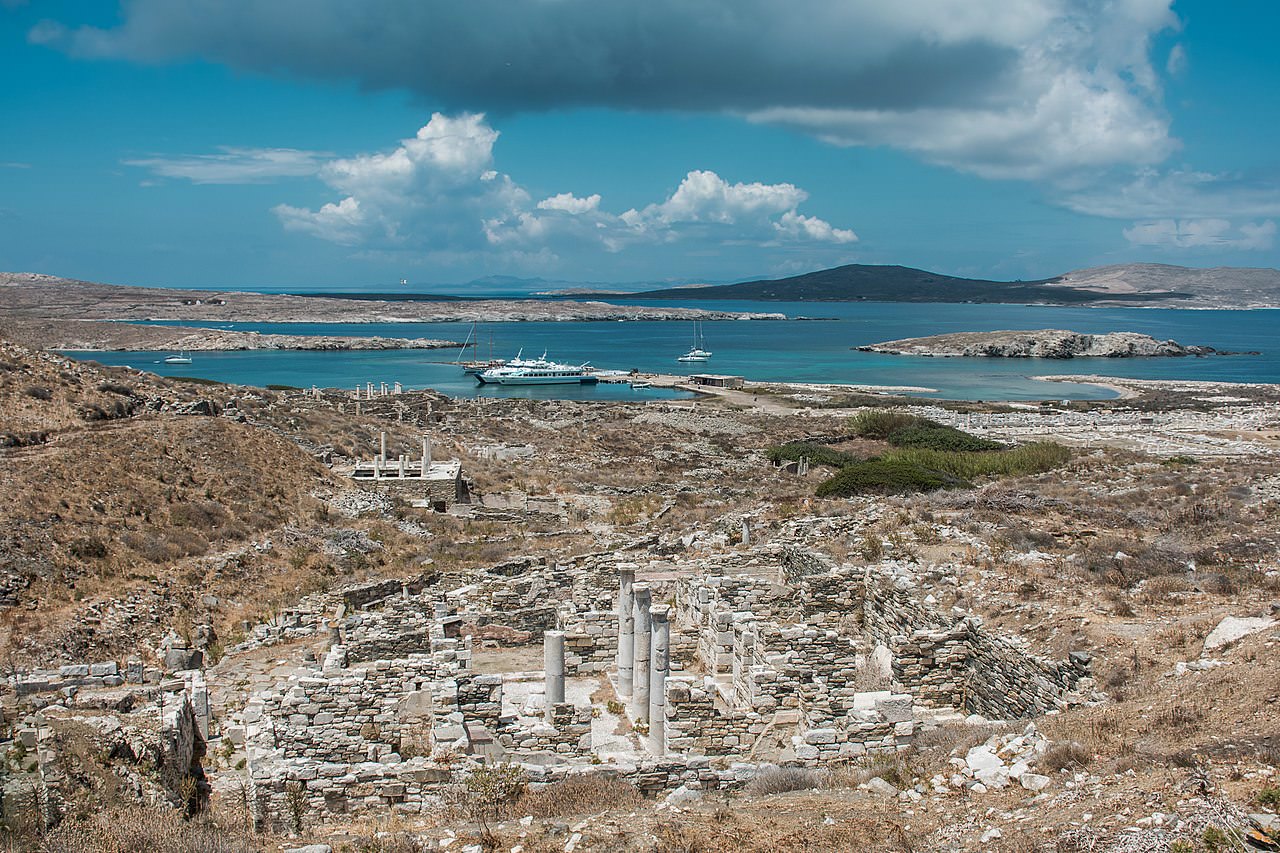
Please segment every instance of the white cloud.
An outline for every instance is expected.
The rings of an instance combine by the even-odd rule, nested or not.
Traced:
[[[1280,216],[1280,182],[1270,177],[1247,176],[1180,169],[1164,171],[1146,168],[1125,181],[1099,182],[1061,197],[1059,201],[1064,206],[1079,213],[1110,218],[1133,219],[1201,219]]]
[[[791,210],[786,212],[774,226],[779,233],[793,239],[805,238],[821,242],[850,243],[858,241],[857,235],[851,230],[834,228],[830,223],[815,217],[809,217]]]
[[[500,135],[478,113],[451,117],[437,113],[413,138],[404,140],[392,151],[335,160],[320,167],[319,177],[344,197],[314,210],[282,204],[273,209],[285,228],[337,243],[377,251],[420,250],[444,259],[495,252],[542,261],[560,249],[598,249],[615,253],[636,245],[674,243],[779,246],[791,244],[847,244],[858,240],[854,232],[797,212],[808,193],[792,184],[730,183],[712,171],[694,170],[663,201],[617,215],[601,209],[602,196],[559,193],[533,203],[530,193],[494,167],[493,147]]]
[[[536,207],[543,210],[557,210],[573,214],[581,214],[598,209],[601,199],[600,194],[593,194],[584,198],[575,197],[572,193],[565,192],[555,195],[540,201]]]
[[[220,147],[218,154],[171,156],[160,155],[123,161],[125,165],[144,168],[161,177],[186,179],[198,184],[236,184],[259,183],[283,177],[301,177],[315,174],[331,153],[283,148]]]
[[[1125,238],[1135,246],[1175,249],[1222,249],[1252,251],[1263,251],[1272,248],[1277,228],[1273,220],[1235,225],[1227,219],[1168,219],[1137,223],[1123,231]]]
[[[1188,65],[1188,60],[1185,47],[1181,42],[1174,45],[1169,54],[1166,63],[1166,71],[1171,75],[1178,76],[1185,72]]]
[[[642,227],[664,227],[679,223],[706,222],[729,224],[764,218],[791,211],[809,196],[806,192],[788,183],[775,184],[745,183],[730,184],[712,171],[690,171],[673,194],[663,202],[650,205],[638,212],[633,210],[623,214],[623,219]]]
[[[198,57],[252,71],[358,82],[371,89],[407,89],[450,108],[548,111],[584,107],[729,113],[789,126],[844,145],[894,146],[938,163],[987,176],[1042,179],[1101,166],[1155,164],[1175,149],[1151,57],[1152,36],[1178,26],[1168,0],[926,0],[886,4],[877,0],[655,0],[645,3],[601,3],[597,0],[367,0],[358,16],[359,38],[352,38],[353,14],[346,0],[187,0],[130,0],[113,28],[69,28],[49,22],[32,29],[28,38],[83,56],[127,58],[152,62]],[[1177,47],[1164,64],[1172,70],[1185,63]]]
[[[339,202],[324,204],[317,212],[282,204],[273,209],[287,230],[304,232],[328,241],[346,245],[356,245],[362,241],[362,236],[368,222],[358,200],[353,197],[347,197]]]

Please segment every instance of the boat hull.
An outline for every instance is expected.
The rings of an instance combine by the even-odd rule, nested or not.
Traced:
[[[482,374],[476,374],[479,384],[510,385],[594,384],[598,382],[597,377],[587,375],[577,376],[514,376],[486,377]]]

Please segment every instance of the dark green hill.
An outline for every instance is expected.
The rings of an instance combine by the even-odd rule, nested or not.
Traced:
[[[760,280],[719,286],[673,288],[643,292],[635,295],[655,299],[728,299],[786,301],[849,301],[1035,303],[1076,304],[1117,300],[1118,295],[1059,284],[1060,278],[1031,281],[1007,282],[960,278],[902,266],[853,264],[775,280]],[[1187,294],[1165,292],[1148,294],[1128,293],[1119,298],[1125,301],[1158,301],[1189,298]]]

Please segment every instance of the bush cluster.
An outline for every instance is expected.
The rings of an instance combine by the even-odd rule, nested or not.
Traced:
[[[973,452],[959,451],[943,451],[927,449],[906,449],[887,453],[881,458],[911,464],[949,474],[960,479],[969,479],[985,476],[1015,476],[1042,473],[1064,465],[1070,458],[1070,449],[1052,442],[1037,442],[1006,450]]]
[[[812,465],[826,465],[837,468],[841,468],[858,461],[857,457],[824,445],[801,441],[796,441],[770,448],[766,453],[770,461],[776,464],[783,461],[797,461],[803,457],[808,457]]]
[[[970,452],[993,451],[1004,449],[1000,443],[968,434],[958,429],[922,419],[922,423],[900,429],[889,434],[887,441],[895,447],[925,449],[955,452]]]
[[[971,480],[981,477],[1012,476],[1043,473],[1065,464],[1070,458],[1070,449],[1051,442],[1040,442],[1012,448],[921,417],[895,411],[872,410],[862,412],[850,419],[850,429],[861,437],[886,441],[895,448],[879,456],[862,460],[824,446],[798,442],[770,449],[770,459],[796,459],[807,454],[813,462],[840,468],[839,472],[818,487],[816,494],[821,497],[844,497],[860,494],[900,494],[972,487]]]
[[[970,483],[947,473],[929,469],[911,462],[884,458],[874,458],[853,463],[843,468],[835,475],[818,486],[815,494],[820,497],[845,497],[861,494],[901,494],[933,491],[946,488],[971,488]]]
[[[898,431],[917,426],[923,423],[935,423],[927,419],[901,412],[881,410],[869,410],[858,413],[850,419],[849,424],[852,431],[860,437],[878,440],[888,440],[889,436]]]

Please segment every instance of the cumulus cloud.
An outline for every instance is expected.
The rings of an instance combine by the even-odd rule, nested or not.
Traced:
[[[796,210],[808,194],[792,184],[730,183],[712,171],[690,171],[675,190],[662,201],[616,214],[602,209],[602,196],[559,193],[534,203],[529,192],[494,167],[493,147],[499,136],[481,114],[445,115],[437,113],[417,134],[390,151],[332,160],[319,168],[318,177],[344,197],[313,210],[282,203],[273,210],[286,229],[306,233],[331,242],[372,251],[421,250],[447,259],[497,251],[512,257],[544,260],[560,248],[596,248],[615,253],[634,245],[688,242],[762,245],[847,244],[857,240],[855,233]]]
[[[331,153],[284,148],[221,147],[216,154],[169,156],[156,155],[123,161],[127,165],[146,169],[161,177],[186,179],[198,184],[239,184],[267,182],[278,178],[307,176],[315,174]]]
[[[573,214],[581,214],[598,209],[601,199],[600,194],[593,194],[584,198],[577,198],[571,192],[558,194],[540,201],[536,207],[543,210],[557,210]]]
[[[358,82],[367,88],[408,89],[451,108],[520,111],[591,107],[722,112],[785,125],[846,145],[892,145],[939,163],[995,177],[1041,178],[1099,165],[1156,163],[1173,149],[1150,56],[1151,35],[1177,24],[1168,0],[1021,0],[933,0],[888,4],[873,0],[653,0],[607,3],[591,0],[370,0],[355,7],[341,0],[186,0],[129,0],[117,27],[69,29],[51,21],[33,29],[28,37],[83,56],[165,61],[197,57],[259,72]]]
[[[1169,54],[1166,63],[1166,71],[1171,75],[1176,76],[1180,75],[1186,71],[1188,64],[1188,60],[1186,50],[1183,44],[1179,43],[1174,45]]]
[[[1139,223],[1123,231],[1125,238],[1135,246],[1177,249],[1223,249],[1253,251],[1264,251],[1272,248],[1277,228],[1275,221],[1243,223],[1237,226],[1225,219],[1203,219],[1181,220],[1166,219]]]

